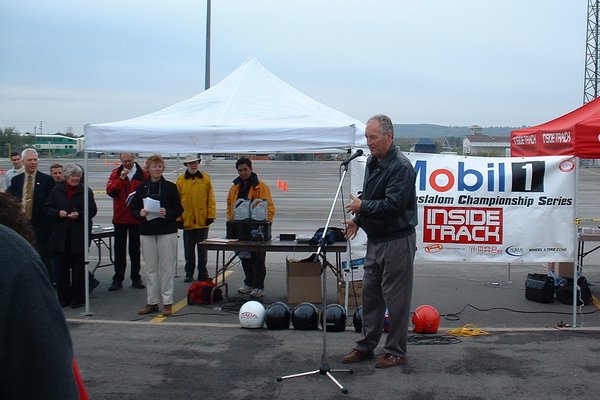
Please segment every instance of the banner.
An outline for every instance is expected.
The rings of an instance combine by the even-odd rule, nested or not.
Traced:
[[[516,158],[466,157],[451,155],[406,153],[417,173],[416,187],[419,210],[419,224],[417,228],[417,262],[439,261],[464,262],[528,262],[573,261],[575,252],[575,225],[576,161],[573,157],[557,156]]]

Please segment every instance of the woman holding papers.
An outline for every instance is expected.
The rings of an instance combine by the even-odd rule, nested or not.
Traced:
[[[147,159],[149,179],[139,185],[132,199],[132,215],[140,220],[140,228],[141,248],[145,267],[147,294],[147,305],[137,313],[143,315],[159,312],[159,300],[163,302],[162,316],[170,316],[172,312],[173,294],[177,241],[177,219],[183,212],[177,188],[175,184],[166,180],[163,176],[165,168],[164,159],[159,155],[153,155]]]

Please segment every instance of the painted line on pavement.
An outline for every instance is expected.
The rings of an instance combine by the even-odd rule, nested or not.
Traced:
[[[172,314],[174,314],[179,311],[188,306],[187,299],[187,297],[180,301],[175,304],[173,304],[172,310]],[[161,323],[165,321],[168,317],[163,316],[160,314],[149,321],[151,322],[149,323]],[[226,271],[225,274],[226,279],[232,272],[234,271]],[[217,285],[219,282],[219,278],[221,278],[221,274],[217,278]]]
[[[239,323],[234,324],[220,323],[185,322],[173,322],[169,321],[161,324],[157,324],[150,321],[129,321],[107,320],[98,320],[71,318],[66,318],[67,322],[74,323],[117,325],[137,325],[160,326],[177,326],[200,327],[225,328],[232,328],[241,329]],[[600,327],[578,327],[573,328],[569,327],[560,328],[556,327],[526,328],[515,328],[505,327],[501,328],[487,327],[477,327],[488,332],[509,333],[534,332],[549,332],[553,331],[557,332],[572,331],[600,332]],[[454,327],[440,327],[438,332],[442,333]],[[345,331],[354,331],[353,327],[347,327]]]

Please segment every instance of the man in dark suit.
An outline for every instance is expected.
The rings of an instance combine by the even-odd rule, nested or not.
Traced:
[[[21,202],[23,211],[24,211],[33,228],[35,236],[35,247],[47,268],[50,272],[49,231],[49,225],[46,219],[44,208],[44,204],[50,192],[55,186],[53,178],[49,175],[38,170],[38,154],[36,150],[32,148],[28,148],[22,151],[21,157],[24,168],[24,172],[13,177],[8,191]]]

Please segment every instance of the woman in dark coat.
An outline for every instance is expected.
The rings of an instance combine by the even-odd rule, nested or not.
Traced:
[[[68,164],[64,170],[65,181],[59,184],[52,190],[45,203],[46,214],[51,225],[50,248],[54,255],[56,262],[56,280],[58,296],[61,306],[65,307],[69,305],[73,308],[79,308],[85,304],[85,254],[86,248],[84,244],[84,185],[82,181],[83,171],[78,164]],[[92,190],[88,188],[89,229],[92,225],[92,218],[98,213]]]
[[[159,155],[153,155],[147,159],[147,170],[150,178],[138,186],[132,200],[131,212],[134,217],[140,220],[140,228],[141,250],[144,261],[145,280],[147,291],[147,305],[137,313],[143,315],[159,312],[159,301],[163,302],[162,316],[170,316],[172,311],[178,227],[177,218],[181,216],[183,210],[176,184],[166,180],[163,176],[165,165],[164,159]]]

